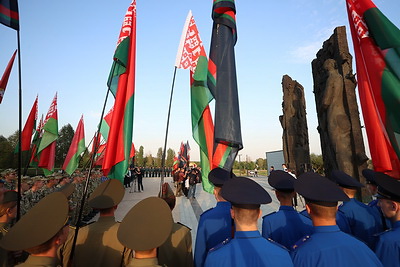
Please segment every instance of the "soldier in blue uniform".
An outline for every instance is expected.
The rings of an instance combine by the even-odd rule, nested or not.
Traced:
[[[379,240],[378,241],[375,250],[376,254],[385,267],[399,266],[400,262],[400,182],[397,180],[385,174],[376,172],[375,180],[378,185],[378,193],[379,205],[385,217],[391,220],[393,228],[378,235]]]
[[[314,234],[305,237],[296,244],[291,254],[295,266],[339,266],[343,267],[350,266],[382,266],[381,262],[367,245],[353,237],[341,231],[336,224],[336,214],[338,201],[349,201],[348,196],[334,183],[323,177],[315,173],[308,173],[301,175],[294,185],[297,192],[305,198],[306,202],[306,208],[311,217],[314,227]]]
[[[383,231],[382,221],[378,211],[355,199],[356,194],[358,189],[365,186],[355,179],[343,172],[335,169],[331,174],[331,177],[336,183],[351,200],[339,206],[339,211],[343,212],[349,223],[352,234],[354,236],[366,243],[373,250],[376,240],[374,235]]]
[[[208,251],[215,246],[227,239],[232,237],[234,225],[230,214],[231,204],[224,199],[221,195],[221,189],[226,181],[231,179],[233,177],[237,177],[232,173],[220,168],[215,168],[209,173],[208,177],[210,181],[214,186],[214,195],[217,201],[216,206],[202,213],[198,224],[195,247],[194,258],[195,267],[203,267]]]
[[[311,219],[299,214],[293,207],[292,200],[296,195],[294,188],[294,184],[295,178],[288,173],[281,170],[278,170],[271,173],[268,179],[268,183],[275,189],[275,193],[280,205],[279,211],[267,215],[263,217],[262,228],[262,236],[267,239],[270,238],[289,249],[303,236],[311,234],[313,229]]]
[[[206,259],[205,266],[216,266],[220,267],[227,266],[232,267],[236,266],[240,267],[244,266],[248,267],[255,266],[293,266],[289,253],[284,247],[273,241],[263,238],[258,230],[258,220],[263,212],[259,209],[261,204],[267,204],[271,202],[271,198],[264,188],[254,181],[248,178],[243,177],[239,177],[227,181],[222,189],[222,196],[232,203],[231,215],[235,222],[236,230],[234,238],[223,243],[209,251]]]
[[[344,213],[339,210],[338,210],[336,214],[336,223],[340,230],[348,234],[352,234],[347,218]],[[311,218],[306,209],[304,209],[304,210],[300,212],[300,215],[304,216],[310,219],[311,221]]]
[[[380,214],[382,223],[383,230],[387,230],[387,229],[391,228],[391,223],[389,219],[385,218],[380,207],[378,205],[378,200],[377,195],[378,191],[376,182],[375,181],[375,171],[374,171],[370,169],[365,169],[361,172],[366,179],[366,186],[367,190],[371,193],[373,199],[372,201],[368,203],[368,206],[375,210]]]

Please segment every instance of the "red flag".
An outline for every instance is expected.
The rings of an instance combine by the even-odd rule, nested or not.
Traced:
[[[85,144],[84,131],[83,114],[77,126],[77,127],[69,149],[62,168],[64,170],[70,175],[75,171],[79,164],[80,156],[85,150],[86,149]]]
[[[58,138],[58,123],[57,100],[57,94],[56,94],[49,109],[44,123],[43,130],[43,134],[41,138],[38,150],[39,156],[39,167],[42,168],[45,173],[45,175],[49,175],[53,171],[55,160],[56,141]]]
[[[0,81],[0,104],[1,104],[6,88],[8,81],[13,65],[14,60],[16,55],[17,50],[16,50],[13,55],[8,64],[2,77]]]
[[[400,58],[399,52],[396,52],[400,44],[399,31],[376,7],[370,0],[347,0],[347,8],[349,21],[355,53],[357,72],[359,96],[372,159],[375,171],[384,172],[394,177],[399,177],[400,165],[399,157],[400,153],[399,145],[400,123],[398,113],[398,109],[400,101],[399,93],[400,76],[397,71],[398,65]]]
[[[38,115],[38,98],[37,96],[30,112],[23,130],[21,134],[21,151],[26,151],[30,150],[32,136],[34,132],[36,127],[36,123]]]
[[[102,168],[104,174],[112,178],[120,179],[122,181],[128,169],[132,144],[134,92],[135,82],[136,29],[136,1],[134,0],[129,7],[124,20],[114,57],[114,63],[110,74],[109,85],[112,92],[113,85],[118,84],[115,96],[114,110],[111,123],[104,160]]]
[[[32,148],[30,161],[30,166],[34,166],[37,167],[38,165],[39,160],[38,158],[37,151],[40,141],[40,139],[42,135],[42,131],[44,122],[43,117],[43,113],[40,121],[34,135],[32,142]]]

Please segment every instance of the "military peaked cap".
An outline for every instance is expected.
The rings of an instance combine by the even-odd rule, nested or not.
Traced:
[[[226,181],[231,180],[229,179],[234,178],[237,176],[234,174],[224,169],[217,167],[210,171],[209,175],[208,176],[209,181],[215,186],[218,187],[222,187]]]
[[[293,176],[286,172],[281,170],[276,170],[271,173],[268,178],[268,182],[271,186],[277,190],[284,191],[294,191],[294,181],[296,180]]]
[[[98,186],[92,193],[89,198],[88,203],[92,208],[99,209],[105,209],[110,208],[119,204],[123,198],[125,193],[125,189],[120,181],[116,179],[109,179]]]
[[[339,170],[333,170],[330,177],[340,186],[342,187],[351,189],[364,187],[364,185],[349,175]]]
[[[163,244],[171,233],[173,222],[171,210],[165,201],[158,197],[150,197],[141,201],[132,208],[123,219],[118,230],[117,236],[120,242],[125,246],[136,251],[144,251],[156,248]]]
[[[0,246],[5,249],[11,251],[24,250],[38,246],[48,241],[58,233],[67,222],[68,218],[68,202],[63,193],[55,192],[47,196],[40,201],[21,218],[0,241]]]
[[[266,190],[260,185],[256,182],[248,178],[244,177],[236,177],[238,178],[231,179],[226,182],[222,188],[221,193],[222,197],[232,203],[232,205],[242,208],[251,209],[255,209],[259,208],[261,204],[269,204],[272,200],[270,196]]]
[[[371,169],[366,169],[362,170],[362,172],[363,175],[366,179],[367,184],[371,184],[376,185],[375,176],[375,171],[374,171]]]
[[[325,206],[329,206],[336,205],[338,201],[349,201],[348,197],[335,183],[331,181],[327,178],[315,173],[308,172],[301,175],[297,179],[294,184],[295,191],[301,195],[309,201]]]
[[[377,172],[376,172],[375,176],[375,180],[378,186],[378,198],[388,199],[393,201],[400,202],[400,181],[390,176],[383,173]]]

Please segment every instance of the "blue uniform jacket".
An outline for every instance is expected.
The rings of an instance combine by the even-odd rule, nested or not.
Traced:
[[[396,267],[400,266],[400,221],[398,221],[393,224],[393,229],[388,230],[380,234],[379,235],[379,239],[376,245],[376,249],[375,250],[376,254],[381,261],[385,267]]]
[[[194,256],[194,262],[196,267],[200,267],[204,266],[205,259],[209,250],[225,240],[232,237],[232,229],[233,225],[231,215],[230,213],[231,205],[229,202],[217,202],[216,207],[208,210],[204,212],[201,216],[198,224],[195,247]]]
[[[301,215],[291,206],[280,206],[279,211],[270,214],[263,217],[262,226],[262,236],[267,239],[270,238],[275,241],[289,249],[302,237],[311,234],[313,230],[312,221],[307,217]]]
[[[314,233],[307,239],[302,240],[291,253],[294,265],[295,266],[307,266],[329,267],[333,266],[348,267],[360,266],[365,267],[370,267],[383,266],[372,250],[367,247],[364,243],[349,235],[341,231],[337,225],[331,226],[322,226],[314,227]]]
[[[248,267],[271,266],[288,267],[293,266],[290,256],[287,250],[282,247],[281,246],[262,237],[259,231],[236,231],[234,239],[213,249],[208,253],[205,264],[206,267],[214,266],[219,267]]]
[[[346,202],[339,206],[339,211],[343,212],[347,219],[349,223],[352,235],[356,237],[364,242],[373,250],[375,245],[376,240],[375,235],[383,231],[382,223],[380,215],[378,211],[360,202],[353,198],[351,198],[350,201]]]
[[[342,232],[349,233],[347,234],[352,234],[348,221],[345,215],[340,211],[339,210],[336,214],[336,223]],[[302,211],[299,214],[311,219],[306,209]]]

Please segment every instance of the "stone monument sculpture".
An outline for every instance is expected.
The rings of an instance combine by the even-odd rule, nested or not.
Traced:
[[[309,144],[308,131],[306,115],[306,107],[304,93],[304,89],[302,85],[296,81],[291,79],[289,75],[284,75],[282,81],[283,99],[282,106],[283,114],[279,117],[283,130],[283,134],[282,138],[283,142],[283,146],[284,158],[288,168],[292,170],[297,176],[311,169],[310,161]]]
[[[318,52],[315,59],[312,62],[312,66],[314,85],[314,92],[318,117],[318,129],[320,136],[325,172],[328,176],[333,169],[340,169],[361,182],[366,182],[362,176],[361,171],[367,167],[367,158],[363,141],[358,107],[355,94],[356,80],[353,73],[352,66],[352,57],[349,52],[348,47],[345,26],[336,27],[332,36],[323,43],[323,47]]]

